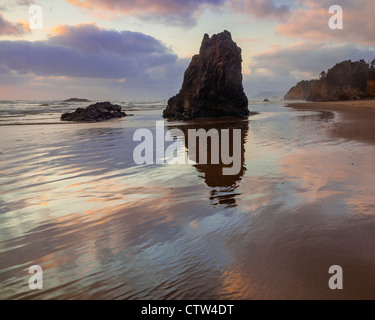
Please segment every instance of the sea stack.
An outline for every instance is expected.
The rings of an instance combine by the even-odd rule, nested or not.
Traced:
[[[179,93],[175,96],[169,99],[167,107],[162,114],[166,118],[171,118],[181,120],[186,120],[203,117],[210,117],[231,116],[243,118],[249,116],[248,104],[248,100],[243,90],[241,64],[242,63],[241,50],[232,39],[229,31],[224,32],[214,35],[210,38],[207,34],[204,35],[199,54],[193,56],[191,63],[185,72],[182,87]]]
[[[127,116],[122,110],[122,107],[118,105],[114,105],[109,102],[98,102],[98,103],[91,105],[86,108],[78,108],[73,112],[69,113],[65,113],[61,115],[61,121],[91,122],[103,121],[111,119],[124,117]]]

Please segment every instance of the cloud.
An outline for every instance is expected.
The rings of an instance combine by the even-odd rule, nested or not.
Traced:
[[[14,9],[18,6],[24,7],[22,6],[29,6],[33,4],[35,4],[35,0],[9,0],[5,2],[0,4],[0,11],[9,11],[16,10]]]
[[[18,36],[23,35],[30,32],[29,27],[28,29],[28,24],[23,22],[17,22],[13,23],[5,19],[1,13],[0,11],[0,36]]]
[[[321,44],[302,42],[289,47],[276,47],[270,50],[254,56],[249,67],[253,74],[261,73],[271,76],[279,75],[280,76],[285,76],[309,74],[314,74],[317,78],[321,71],[326,70],[337,63],[348,59],[357,60],[362,59],[371,60],[375,58],[375,52],[373,48],[369,47],[364,47],[353,44],[329,45],[322,43]]]
[[[117,31],[100,28],[94,24],[83,24],[76,26],[71,26],[65,25],[59,26],[54,29],[54,34],[50,35],[48,42],[52,45],[57,45],[70,48],[74,48],[84,54],[97,54],[104,51],[118,54],[122,56],[129,56],[143,54],[161,54],[159,55],[171,54],[170,50],[163,45],[160,41],[152,37],[139,32],[123,31]]]
[[[375,28],[375,20],[372,15],[375,11],[375,2],[371,0],[364,0],[360,2],[348,0],[339,0],[334,3],[329,0],[323,0],[318,2],[309,0],[299,0],[299,7],[290,14],[287,21],[277,26],[277,33],[291,37],[307,39],[311,41],[322,42],[320,41],[352,42],[370,45],[375,45],[375,39],[372,33]],[[329,14],[328,10],[332,4],[342,5],[344,16],[344,30],[331,30],[328,25],[328,21],[333,14]]]
[[[33,4],[35,4],[35,0],[17,0],[16,3],[16,5],[23,6],[29,6]]]
[[[150,0],[141,0],[137,1],[129,0],[65,0],[74,5],[88,10],[94,14],[102,16],[100,17],[113,18],[123,16],[135,16],[144,19],[162,22],[169,24],[190,26],[195,25],[197,16],[206,8],[222,8],[227,7],[236,12],[245,13],[251,16],[259,18],[272,19],[274,18],[281,19],[290,13],[290,7],[286,5],[275,5],[273,0],[162,0],[158,1]]]
[[[154,68],[162,69],[174,79],[183,72],[178,57],[158,40],[138,32],[106,30],[93,25],[80,25],[78,26],[62,26],[57,29],[58,33],[47,40],[34,42],[20,41],[0,41],[0,65],[7,67],[20,74],[30,74],[46,76],[59,76],[108,79],[139,79],[143,81],[151,81]]]
[[[244,86],[246,90],[252,94],[262,91],[272,90],[276,91],[287,90],[301,80],[305,80],[318,78],[321,71],[325,71],[332,67],[337,63],[348,59],[355,60],[364,59],[371,62],[375,57],[375,50],[370,47],[366,47],[354,44],[342,44],[332,45],[321,43],[312,43],[302,42],[291,46],[285,47],[275,46],[269,50],[253,56],[249,68],[252,74],[244,76]]]
[[[185,59],[181,59],[160,41],[150,36],[138,32],[107,30],[92,24],[74,26],[60,26],[45,41],[0,41],[0,81],[2,85],[6,85],[6,79],[13,78],[12,83],[29,81],[29,87],[50,88],[53,92],[72,90],[71,86],[84,88],[85,92],[92,90],[93,95],[105,96],[106,89],[109,95],[124,96],[137,92],[138,96],[142,96],[141,90],[144,96],[152,96],[163,97],[176,93],[182,81],[183,73],[189,62]],[[19,87],[20,94],[25,87]],[[55,83],[60,83],[60,85],[53,87]]]
[[[222,5],[226,0],[161,0],[157,1],[151,0],[77,0],[66,0],[71,4],[88,10],[92,13],[102,17],[113,18],[125,16],[135,16],[143,19],[152,20],[159,20],[165,23],[176,25],[194,25],[196,17],[205,7],[215,6],[216,7]]]
[[[228,6],[233,10],[238,12],[245,13],[249,15],[257,18],[270,19],[282,19],[286,17],[286,16],[290,14],[290,6],[286,5],[282,5],[278,6],[275,5],[273,0],[233,0],[228,2]]]

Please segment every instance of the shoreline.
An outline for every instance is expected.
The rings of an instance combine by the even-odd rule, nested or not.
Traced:
[[[332,127],[327,128],[331,135],[337,138],[341,138],[375,144],[375,100],[359,100],[357,101],[348,101],[326,102],[309,102],[303,103],[299,102],[293,103],[289,103],[285,106],[296,110],[307,111],[329,111],[337,113],[340,115],[340,119],[335,118]]]

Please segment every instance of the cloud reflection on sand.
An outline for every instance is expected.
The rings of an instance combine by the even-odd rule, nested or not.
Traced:
[[[370,279],[375,279],[374,234],[375,226],[374,203],[375,153],[371,145],[331,139],[319,125],[326,120],[316,117],[298,118],[301,113],[278,106],[266,106],[261,114],[240,125],[243,130],[240,174],[230,177],[220,177],[215,170],[205,165],[159,165],[137,166],[129,160],[134,146],[132,135],[137,125],[126,121],[107,124],[25,126],[24,131],[12,126],[3,130],[0,160],[3,175],[0,180],[0,296],[4,298],[73,299],[87,298],[122,299],[183,299],[318,298],[375,298],[375,286]],[[339,293],[328,290],[328,267],[334,264],[342,265],[345,273],[345,290]],[[29,291],[27,267],[38,263],[43,267],[45,291]],[[160,118],[150,111],[139,112],[140,123],[152,127]]]

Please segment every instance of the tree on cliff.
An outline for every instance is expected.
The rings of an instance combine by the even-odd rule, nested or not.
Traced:
[[[350,86],[355,89],[359,89],[361,91],[365,91],[366,87],[366,83],[368,76],[369,69],[369,65],[362,58],[362,60],[354,62],[350,60],[344,61],[335,65],[334,67],[328,70],[325,80],[328,88],[342,88]]]
[[[375,59],[371,62],[370,67],[370,69],[368,75],[368,79],[371,80],[375,80]]]

